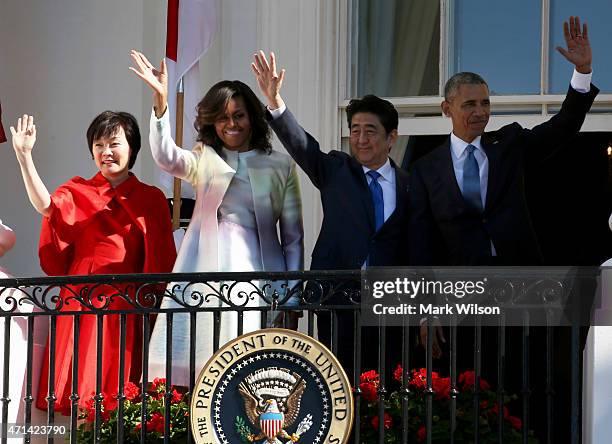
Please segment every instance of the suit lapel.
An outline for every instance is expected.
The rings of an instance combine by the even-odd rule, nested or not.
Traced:
[[[442,189],[449,190],[452,198],[459,204],[463,206],[466,204],[458,184],[452,160],[452,156],[450,144],[450,136],[436,153],[436,158],[432,161],[434,169],[440,172],[439,178],[442,184]]]
[[[499,150],[494,147],[498,142],[492,138],[489,134],[483,134],[481,141],[481,145],[486,154],[488,161],[488,170],[487,193],[484,210],[490,209],[490,205],[494,202],[499,191],[499,185],[501,180],[500,173]]]

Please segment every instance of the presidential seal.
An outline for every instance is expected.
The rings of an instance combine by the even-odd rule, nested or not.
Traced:
[[[191,424],[195,442],[199,444],[235,444],[239,443],[278,444],[306,443],[311,444],[341,444],[348,440],[353,418],[353,402],[351,388],[347,377],[336,358],[327,348],[311,337],[291,330],[279,329],[267,329],[243,335],[226,344],[213,355],[201,371],[196,383],[191,403]]]

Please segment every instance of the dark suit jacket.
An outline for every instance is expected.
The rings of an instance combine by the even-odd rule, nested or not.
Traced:
[[[408,187],[408,175],[391,161],[396,175],[396,209],[379,230],[375,233],[374,209],[367,181],[361,164],[348,154],[334,150],[328,153],[322,152],[317,141],[300,126],[288,109],[278,118],[270,121],[270,125],[288,152],[320,191],[324,216],[319,236],[312,255],[312,269],[360,269],[367,257],[371,266],[398,266],[407,265],[408,215],[407,193]]]
[[[481,145],[489,161],[488,185],[485,206],[482,214],[477,214],[466,205],[456,180],[451,157],[450,139],[417,162],[411,172],[410,185],[410,261],[412,265],[487,265],[493,263],[491,256],[491,239],[495,247],[498,265],[537,265],[542,263],[542,255],[531,222],[525,197],[524,182],[525,169],[534,167],[554,152],[561,143],[578,132],[599,90],[592,85],[589,93],[579,93],[570,87],[560,111],[548,121],[531,129],[524,129],[517,123],[510,124],[493,133],[487,133],[482,136]]]

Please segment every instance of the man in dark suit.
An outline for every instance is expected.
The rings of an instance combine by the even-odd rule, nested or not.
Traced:
[[[557,48],[576,67],[568,93],[560,111],[548,121],[528,130],[515,123],[503,127],[493,134],[484,133],[490,114],[489,86],[478,74],[465,72],[454,75],[446,84],[442,111],[452,120],[453,132],[444,144],[416,162],[412,171],[410,185],[410,204],[411,264],[416,265],[540,265],[543,260],[528,212],[523,181],[525,168],[537,165],[554,152],[561,143],[578,132],[598,91],[591,83],[591,53],[586,26],[581,34],[578,20],[571,17],[569,26],[565,23],[565,34],[568,50]]]
[[[525,196],[524,179],[526,170],[540,168],[562,143],[578,133],[599,89],[590,84],[592,58],[586,24],[581,29],[579,19],[573,17],[563,26],[567,49],[557,48],[562,55],[575,66],[570,88],[559,112],[549,120],[531,129],[524,129],[517,122],[503,127],[493,134],[484,132],[490,116],[489,87],[478,74],[466,72],[456,74],[446,82],[442,111],[452,120],[453,131],[446,142],[415,163],[410,177],[410,263],[417,266],[442,265],[462,266],[483,265],[541,265],[543,258],[532,225]],[[522,346],[520,329],[509,328],[506,332],[506,388],[516,392],[522,385]],[[458,368],[474,367],[473,329],[462,329],[458,333]],[[545,372],[536,356],[543,356],[544,330],[531,330],[531,381],[543,379]],[[483,334],[483,374],[496,375],[496,334]],[[539,404],[531,413],[543,414],[546,410]],[[434,335],[434,347],[437,347],[437,335]],[[532,382],[531,388],[538,386]]]
[[[270,53],[270,63],[261,50],[256,56],[252,67],[262,92],[267,99],[271,127],[288,152],[320,191],[324,215],[321,229],[312,256],[311,270],[326,270],[358,269],[364,266],[396,266],[407,265],[407,195],[408,175],[389,158],[389,152],[397,138],[398,113],[390,102],[371,95],[352,100],[346,108],[350,133],[349,141],[352,155],[336,150],[325,152],[321,150],[318,142],[300,126],[292,114],[286,107],[280,93],[285,70],[277,74],[274,54]],[[350,372],[354,354],[352,312],[339,313],[338,330],[341,334],[337,352],[342,364]],[[363,365],[373,368],[376,364],[378,341],[377,336],[369,332],[363,343],[368,352]],[[329,345],[330,339],[329,318],[319,315],[319,339]],[[346,303],[346,301],[330,301],[334,303]],[[397,363],[402,356],[396,356]]]

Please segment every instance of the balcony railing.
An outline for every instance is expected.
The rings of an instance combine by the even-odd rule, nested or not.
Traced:
[[[80,344],[79,325],[83,316],[96,316],[97,340],[95,415],[93,434],[95,442],[100,442],[103,422],[102,369],[102,332],[105,316],[119,316],[120,329],[117,333],[120,346],[118,412],[122,413],[126,401],[123,370],[126,341],[126,322],[128,315],[137,315],[142,321],[142,381],[149,381],[149,342],[155,314],[165,313],[166,346],[167,352],[165,375],[167,387],[172,387],[172,342],[173,320],[179,314],[187,314],[190,330],[201,335],[211,335],[214,351],[219,348],[222,312],[237,313],[236,336],[243,334],[245,313],[258,312],[263,326],[272,326],[280,312],[303,311],[300,329],[310,336],[323,338],[335,355],[350,356],[348,377],[354,387],[355,413],[353,440],[357,443],[363,442],[362,399],[363,393],[359,388],[363,362],[362,339],[374,331],[378,337],[378,350],[367,350],[367,354],[374,355],[380,377],[377,392],[379,421],[377,442],[383,443],[385,433],[384,400],[388,395],[387,384],[394,369],[389,367],[389,362],[399,363],[405,369],[425,366],[425,416],[420,419],[426,427],[424,442],[432,443],[432,428],[436,420],[433,413],[433,404],[436,394],[432,380],[435,322],[430,316],[423,328],[408,318],[393,330],[384,326],[362,328],[361,295],[363,273],[359,271],[348,271],[148,274],[130,275],[107,275],[0,279],[0,315],[4,320],[4,346],[1,408],[2,442],[7,442],[8,405],[21,401],[10,398],[11,360],[18,350],[11,349],[11,325],[18,319],[27,320],[26,370],[23,424],[31,424],[36,393],[31,389],[39,370],[32,367],[35,326],[45,318],[49,321],[49,379],[47,425],[55,425],[60,418],[53,408],[56,329],[59,317],[72,317],[74,330],[72,373],[71,413],[67,437],[47,436],[47,442],[77,442],[79,392],[77,370]],[[475,386],[473,397],[475,412],[479,411],[481,364],[485,359],[495,363],[499,405],[504,405],[506,364],[511,360],[521,359],[522,367],[520,398],[523,442],[527,442],[531,414],[530,405],[531,388],[529,369],[531,365],[530,336],[535,332],[527,320],[521,327],[509,329],[503,322],[494,328],[481,326],[463,327],[451,324],[447,334],[450,410],[450,430],[456,430],[458,410],[456,402],[459,394],[457,340],[463,330],[469,329],[474,338],[473,354]],[[546,393],[539,417],[544,419],[544,442],[554,442],[555,409],[568,408],[571,412],[571,431],[567,442],[579,442],[579,392],[573,390],[569,406],[556,404],[554,385],[554,326],[548,325],[539,331],[544,335],[545,351],[537,357],[546,385]],[[398,382],[402,406],[401,442],[409,443],[410,397],[414,389],[409,371],[404,371]],[[563,347],[571,349],[571,387],[579,387],[579,326],[573,326]],[[189,384],[185,391],[192,393],[199,370],[195,359],[196,335],[191,334],[189,341]],[[508,332],[514,335],[519,331],[521,336],[520,356],[507,355],[505,348]],[[146,390],[142,392],[140,442],[147,442]],[[498,347],[493,358],[482,347],[483,335],[495,334]],[[426,329],[427,333],[421,362],[414,351],[413,343]],[[499,407],[496,434],[499,442],[504,442],[504,410]],[[119,419],[115,442],[124,442],[128,432]],[[213,325],[199,325],[197,313],[212,313]],[[473,442],[479,442],[482,424],[475,418],[473,426]],[[338,349],[348,333],[354,346],[348,351]],[[164,419],[164,436],[169,437],[171,416],[167,413]],[[174,300],[173,308],[159,308],[163,298]],[[121,300],[130,307],[113,310],[113,302]],[[389,350],[387,343],[392,334],[396,348]],[[327,319],[325,333],[316,319]],[[33,435],[24,431],[24,442],[31,442]],[[165,396],[168,403],[172,395],[169,389]],[[297,300],[299,305],[288,305]],[[345,331],[348,324],[352,331]],[[283,323],[289,322],[285,315]]]

